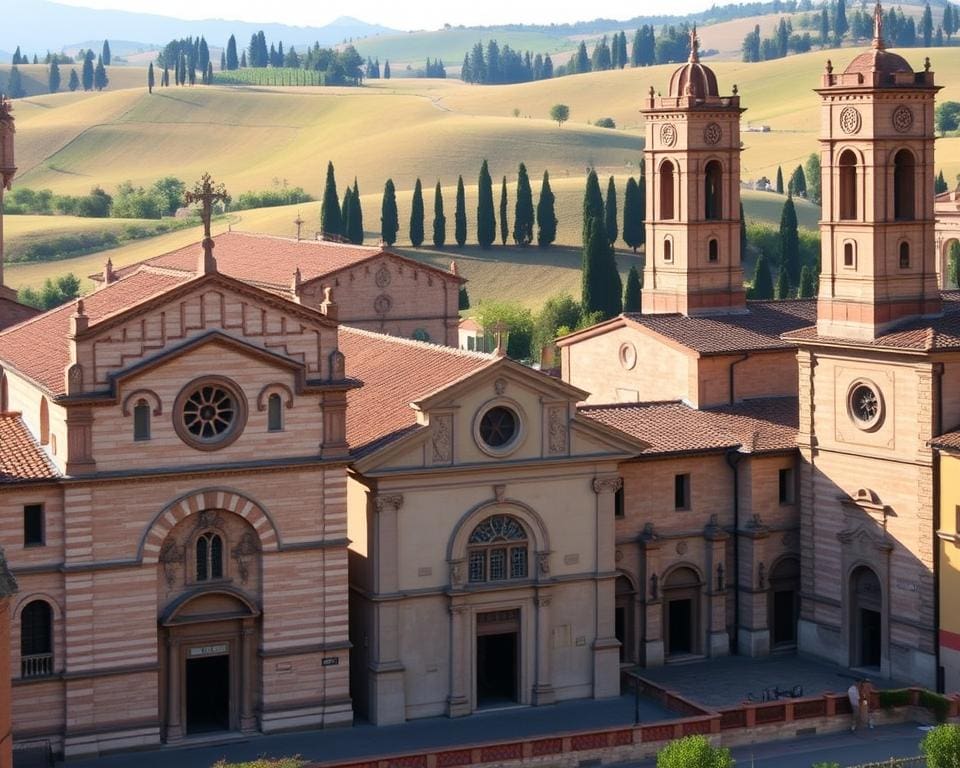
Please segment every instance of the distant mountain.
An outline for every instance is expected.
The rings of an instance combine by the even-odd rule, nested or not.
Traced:
[[[143,41],[143,45],[162,45],[174,38],[203,35],[211,45],[224,46],[230,35],[235,34],[239,45],[246,46],[252,33],[262,30],[269,41],[281,41],[286,45],[304,46],[316,42],[327,47],[347,39],[398,32],[392,29],[344,16],[322,27],[301,27],[270,23],[254,23],[216,19],[193,21],[152,14],[83,8],[41,0],[4,0],[3,23],[0,27],[0,47],[12,51],[19,45],[24,52],[43,54],[48,50],[58,51],[66,47],[80,47],[80,41],[124,40],[129,41]]]

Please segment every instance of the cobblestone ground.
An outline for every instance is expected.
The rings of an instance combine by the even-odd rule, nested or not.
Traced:
[[[687,663],[669,664],[659,668],[637,669],[639,675],[706,707],[713,708],[735,705],[751,698],[760,702],[764,689],[791,690],[800,685],[805,696],[816,695],[826,692],[842,693],[858,678],[865,677],[877,688],[899,687],[903,684],[864,672],[842,668],[831,664],[795,655],[752,658],[733,656]]]

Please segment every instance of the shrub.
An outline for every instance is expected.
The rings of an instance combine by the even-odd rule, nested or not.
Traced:
[[[894,690],[882,690],[878,692],[878,698],[880,706],[885,709],[891,709],[895,707],[905,706],[910,703],[910,691],[907,689],[898,689]]]
[[[926,759],[927,768],[957,768],[960,762],[960,725],[940,725],[928,732],[921,741],[920,748]]]
[[[729,749],[722,747],[713,747],[705,737],[700,735],[686,737],[671,743],[662,749],[657,756],[656,768],[733,768],[734,762],[730,755]]]
[[[314,201],[314,198],[301,187],[284,187],[277,189],[247,192],[240,194],[236,200],[230,203],[228,210],[234,211],[265,207],[274,207]]]
[[[19,300],[23,303],[36,308],[45,310],[53,308],[79,296],[79,279],[72,273],[53,279],[47,278],[41,290],[37,291],[30,288],[23,288],[18,293]]]
[[[306,761],[303,760],[298,756],[293,757],[272,759],[262,757],[252,761],[239,763],[229,763],[223,760],[216,762],[212,768],[301,768],[306,765]]]
[[[598,120],[594,123],[595,126],[604,128],[615,129],[616,127],[615,121],[609,117],[605,117]]]
[[[949,699],[942,695],[928,691],[921,691],[919,701],[920,706],[931,710],[938,723],[945,723],[949,712]],[[960,736],[958,736],[956,741],[957,749],[955,762],[949,764],[953,768],[960,765]],[[935,766],[931,766],[928,762],[928,768],[935,768]]]

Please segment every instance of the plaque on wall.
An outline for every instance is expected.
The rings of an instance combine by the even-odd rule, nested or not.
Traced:
[[[900,133],[905,133],[909,131],[913,124],[914,118],[911,109],[905,105],[900,105],[894,111],[892,115],[892,120],[895,130]]]
[[[858,133],[861,127],[862,121],[860,113],[856,108],[848,106],[843,109],[840,114],[839,123],[841,130],[846,134],[854,134]]]
[[[720,125],[714,121],[708,124],[704,130],[704,142],[709,145],[714,145],[718,144],[722,137],[722,130]]]
[[[660,131],[660,138],[662,143],[666,146],[672,147],[676,143],[677,137],[677,131],[674,125],[670,123],[662,124]]]

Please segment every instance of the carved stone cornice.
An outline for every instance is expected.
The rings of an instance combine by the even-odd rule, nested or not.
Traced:
[[[404,499],[403,494],[383,494],[375,496],[374,502],[377,512],[381,513],[388,509],[392,509],[397,511],[402,507]]]
[[[596,494],[609,493],[615,493],[622,488],[623,482],[622,477],[606,477],[602,478],[593,478],[592,483],[593,490]]]

